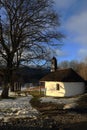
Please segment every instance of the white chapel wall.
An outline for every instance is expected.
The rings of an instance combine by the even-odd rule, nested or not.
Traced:
[[[83,82],[45,82],[46,96],[51,96],[60,97],[69,96],[67,97],[72,96],[73,96],[84,93],[85,89],[85,87]],[[58,83],[60,87],[58,91],[56,88],[56,87]]]

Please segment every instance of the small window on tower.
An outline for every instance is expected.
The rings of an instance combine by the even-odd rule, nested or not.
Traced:
[[[60,85],[58,84],[56,84],[56,90],[60,90]]]

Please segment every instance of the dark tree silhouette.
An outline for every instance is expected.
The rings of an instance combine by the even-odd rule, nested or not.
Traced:
[[[53,1],[51,0],[0,0],[0,11],[1,15],[0,26],[0,59],[6,67],[5,69],[4,80],[4,86],[2,94],[2,97],[8,97],[8,93],[9,85],[11,86],[11,82],[12,72],[14,69],[14,68],[19,67],[20,64],[23,63],[27,62],[30,63],[30,61],[39,60],[46,58],[49,53],[48,52],[48,46],[55,46],[59,45],[59,41],[58,43],[57,40],[60,41],[63,36],[59,31],[58,33],[58,28],[60,25],[59,17],[56,13],[53,8]],[[54,41],[53,43],[54,39],[56,39],[56,44]]]

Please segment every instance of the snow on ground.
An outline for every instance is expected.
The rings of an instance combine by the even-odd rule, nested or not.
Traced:
[[[79,98],[60,98],[48,97],[44,97],[40,98],[41,100],[41,102],[48,102],[60,104],[67,104],[76,102]]]
[[[30,95],[26,96],[28,97],[24,96],[18,97],[15,99],[6,99],[0,100],[0,120],[3,120],[5,122],[9,121],[9,119],[14,118],[23,118],[27,117],[34,118],[38,118],[36,117],[40,114],[39,113],[36,109],[32,108],[31,104],[30,103],[31,98],[32,100],[32,96]],[[76,102],[78,99],[79,101],[79,97],[75,98],[59,98],[47,97],[44,97],[40,98],[41,102],[50,102],[58,104],[64,104],[64,108],[62,109],[69,109],[75,107],[77,105]],[[11,93],[10,91],[10,96],[14,96],[15,95],[12,95],[16,93]],[[1,90],[0,92],[1,94]]]
[[[64,104],[63,110],[64,109],[69,109],[74,108],[78,105],[77,102],[79,99],[79,97],[74,97],[76,98],[72,97],[74,98],[61,98],[47,97],[44,97],[40,98],[40,99],[43,104],[43,102],[47,102],[59,104]]]
[[[29,95],[26,97],[19,97],[15,99],[4,99],[0,101],[0,120],[2,120],[2,119],[6,122],[7,121],[11,118],[24,118],[25,117],[36,118],[39,113],[36,109],[32,108],[31,103],[30,105],[30,101],[32,97],[33,96]]]

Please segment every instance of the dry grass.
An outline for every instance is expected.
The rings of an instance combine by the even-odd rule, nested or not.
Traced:
[[[40,97],[44,96],[44,92],[43,91],[39,92],[41,91],[31,91],[28,93],[34,97]]]
[[[78,109],[82,110],[83,112],[87,112],[87,93],[85,94],[84,94],[81,96],[80,97],[77,103],[78,103]]]
[[[41,112],[47,113],[51,112],[49,113],[54,113],[51,111],[55,111],[54,114],[57,110],[58,114],[60,110],[61,111],[64,112],[63,108],[64,104],[58,104],[50,102],[48,103],[41,103],[40,101],[40,97],[44,95],[42,94],[43,95],[38,95],[38,93],[37,92],[33,92],[33,97],[31,101],[31,105]],[[70,111],[68,112],[72,111],[77,113],[81,113],[79,114],[83,113],[84,114],[85,113],[86,115],[87,111],[87,94],[82,94],[84,95],[80,95],[73,98],[77,98],[80,99],[76,101],[78,105],[77,104],[76,108],[68,110]]]

